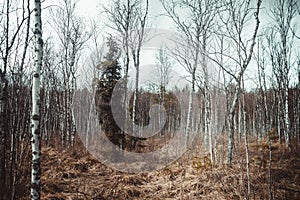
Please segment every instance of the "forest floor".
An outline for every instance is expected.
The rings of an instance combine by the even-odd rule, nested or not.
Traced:
[[[71,149],[62,152],[54,148],[48,147],[42,148],[42,184],[41,199],[56,200],[73,199],[71,200],[88,199],[181,199],[246,199],[248,190],[244,147],[236,147],[233,165],[229,168],[224,164],[212,165],[205,161],[206,157],[196,156],[198,151],[188,152],[175,162],[161,170],[147,173],[133,174],[119,172],[107,167],[94,158],[79,144],[75,149]],[[272,149],[273,156],[271,164],[271,188],[269,182],[269,150],[265,142],[249,143],[250,171],[250,199],[268,199],[271,191],[274,199],[300,199],[300,150],[298,145],[293,145],[292,150],[288,151],[284,146],[274,142]],[[29,199],[25,197],[21,199]],[[220,160],[221,163],[225,162]]]

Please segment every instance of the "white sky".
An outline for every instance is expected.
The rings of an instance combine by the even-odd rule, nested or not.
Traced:
[[[104,17],[102,20],[100,13],[101,9],[101,5],[108,5],[110,1],[108,0],[78,0],[78,14],[86,18],[87,21],[94,20],[99,21],[99,25],[104,27],[104,23],[107,21]],[[170,20],[164,17],[156,17],[163,12],[163,8],[160,4],[159,0],[150,0],[150,11],[151,23],[154,28],[170,29],[172,25]],[[246,81],[247,88],[255,88],[256,86],[253,80],[257,77],[257,71],[256,62],[252,61],[247,71],[246,75],[248,76],[249,80]],[[141,65],[148,65],[155,64],[155,51],[151,51],[147,50],[147,51],[142,52],[141,61]],[[260,13],[260,19],[261,23],[260,26],[260,30],[269,23],[268,16],[265,8],[273,1],[269,1],[265,0],[267,1],[263,1],[262,9]],[[44,8],[50,5],[58,5],[59,0],[45,0],[42,5],[43,9]],[[247,29],[252,36],[254,27],[250,26]],[[291,82],[295,82],[295,77],[291,77]],[[184,70],[180,69],[179,72],[184,74]],[[298,21],[300,20],[299,15],[296,20]],[[299,41],[295,44],[299,47]]]

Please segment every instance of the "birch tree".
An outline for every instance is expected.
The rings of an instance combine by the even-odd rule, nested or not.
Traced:
[[[41,173],[40,158],[41,152],[40,129],[39,125],[40,117],[39,109],[40,103],[40,70],[42,66],[43,47],[42,30],[41,7],[41,0],[35,0],[34,9],[34,26],[35,48],[35,59],[33,75],[32,94],[32,116],[31,120],[32,136],[31,140],[32,146],[32,160],[31,183],[31,199],[34,200],[40,199],[40,183]]]
[[[269,120],[269,113],[267,103],[267,98],[266,91],[267,93],[266,76],[265,72],[266,70],[266,62],[265,51],[266,53],[264,46],[262,46],[262,42],[260,38],[258,38],[257,43],[257,54],[255,57],[255,58],[257,62],[258,76],[259,90],[260,104],[262,111],[261,111],[263,118],[261,121],[263,124],[263,132],[266,133],[271,127]]]
[[[227,45],[226,50],[221,52],[217,49],[213,52],[214,56],[209,58],[212,60],[228,74],[234,81],[234,91],[229,101],[228,116],[228,138],[227,161],[227,165],[231,167],[232,160],[234,140],[235,124],[234,126],[235,113],[241,90],[241,82],[244,74],[251,60],[259,27],[259,15],[261,0],[257,0],[254,10],[251,5],[255,1],[249,0],[241,2],[232,0],[222,1],[222,12],[217,13],[220,20],[220,28],[217,34],[218,35],[225,39]],[[246,23],[250,21],[253,18],[254,27],[253,34],[250,39],[244,36]],[[225,66],[220,60],[220,56],[226,60]],[[231,68],[235,65],[235,69]]]
[[[270,27],[275,31],[272,31],[272,38],[269,38],[268,41],[270,48],[270,56],[274,73],[279,87],[279,92],[283,92],[279,94],[280,106],[280,114],[282,112],[283,120],[279,122],[284,131],[284,135],[286,146],[290,148],[290,129],[289,108],[288,110],[289,100],[288,96],[289,80],[290,71],[292,64],[291,59],[292,51],[292,47],[294,36],[292,32],[293,20],[297,13],[297,1],[295,0],[286,1],[282,0],[277,0],[273,2],[270,10],[271,16],[273,19],[274,26]]]
[[[63,96],[64,100],[63,111],[63,121],[61,129],[62,129],[61,138],[62,146],[65,147],[69,145],[73,146],[74,142],[75,130],[75,126],[72,113],[71,107],[73,94],[76,88],[76,74],[78,67],[78,62],[80,57],[80,53],[86,41],[91,37],[91,33],[88,31],[86,26],[82,18],[76,14],[77,3],[70,0],[62,0],[63,5],[52,11],[51,12],[52,17],[53,28],[57,35],[59,39],[58,41],[59,49],[62,53],[59,57],[59,60],[62,78],[62,85],[64,92]]]
[[[187,125],[185,133],[186,135],[186,141],[188,143],[191,126],[191,118],[193,97],[195,92],[196,81],[196,74],[201,64],[202,70],[202,77],[204,77],[203,83],[205,102],[205,135],[206,147],[208,146],[209,134],[210,120],[211,122],[210,99],[208,77],[208,72],[206,56],[207,46],[214,22],[213,19],[217,11],[216,5],[217,7],[216,1],[209,0],[201,1],[190,0],[178,1],[164,1],[160,0],[168,17],[171,18],[179,32],[181,39],[175,38],[177,45],[176,49],[173,49],[173,54],[176,60],[183,65],[191,77],[191,90],[189,98],[189,104],[187,120]],[[180,13],[186,11],[187,14],[183,17]],[[209,148],[212,157],[212,144]]]
[[[141,48],[145,41],[147,36],[146,32],[148,18],[149,4],[149,0],[114,0],[110,9],[104,8],[110,22],[108,25],[110,27],[119,34],[121,35],[120,43],[122,44],[122,49],[126,55],[123,57],[125,69],[125,81],[127,85],[128,70],[130,66],[130,62],[132,58],[134,68],[136,69],[135,82],[135,88],[133,104],[132,119],[132,124],[133,132],[135,132],[136,122],[136,109],[138,100],[139,82],[140,58]],[[127,89],[125,89],[125,98],[127,95]],[[124,101],[126,103],[126,97]]]
[[[172,76],[171,73],[172,64],[166,50],[162,48],[160,48],[157,53],[156,56],[156,62],[155,77],[158,77],[156,81],[156,82],[160,83],[158,85],[160,96],[160,106],[162,106],[163,108],[164,104],[165,94],[167,89],[166,89]],[[161,121],[162,115],[161,117],[161,113],[159,110],[158,120],[159,126],[160,128]],[[164,134],[164,128],[161,133],[163,136]]]

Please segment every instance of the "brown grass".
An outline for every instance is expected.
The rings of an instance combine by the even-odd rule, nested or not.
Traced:
[[[172,164],[159,171],[136,174],[132,174],[119,172],[105,166],[91,156],[84,148],[81,144],[76,144],[76,147],[63,151],[50,147],[43,147],[42,152],[42,199],[52,200],[67,199],[175,199],[245,199],[247,192],[247,183],[245,153],[243,146],[235,146],[234,164],[230,168],[222,163],[209,163],[204,155],[198,155],[199,149],[192,152],[187,152],[183,157]],[[274,142],[271,177],[272,175],[272,191],[275,199],[300,199],[300,165],[299,146],[294,144],[292,150],[288,151],[284,146]],[[269,199],[268,180],[268,168],[269,164],[268,155],[269,150],[265,145],[265,141],[258,143],[250,143],[250,149],[251,199]],[[24,194],[18,199],[28,199],[28,194]],[[197,148],[202,148],[199,144]]]

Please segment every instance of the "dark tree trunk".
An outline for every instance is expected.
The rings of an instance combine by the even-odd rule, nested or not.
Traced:
[[[0,195],[1,197],[5,197],[6,185],[6,158],[6,134],[7,128],[6,130],[7,119],[6,115],[7,95],[7,80],[5,76],[5,73],[0,70],[0,189]]]

